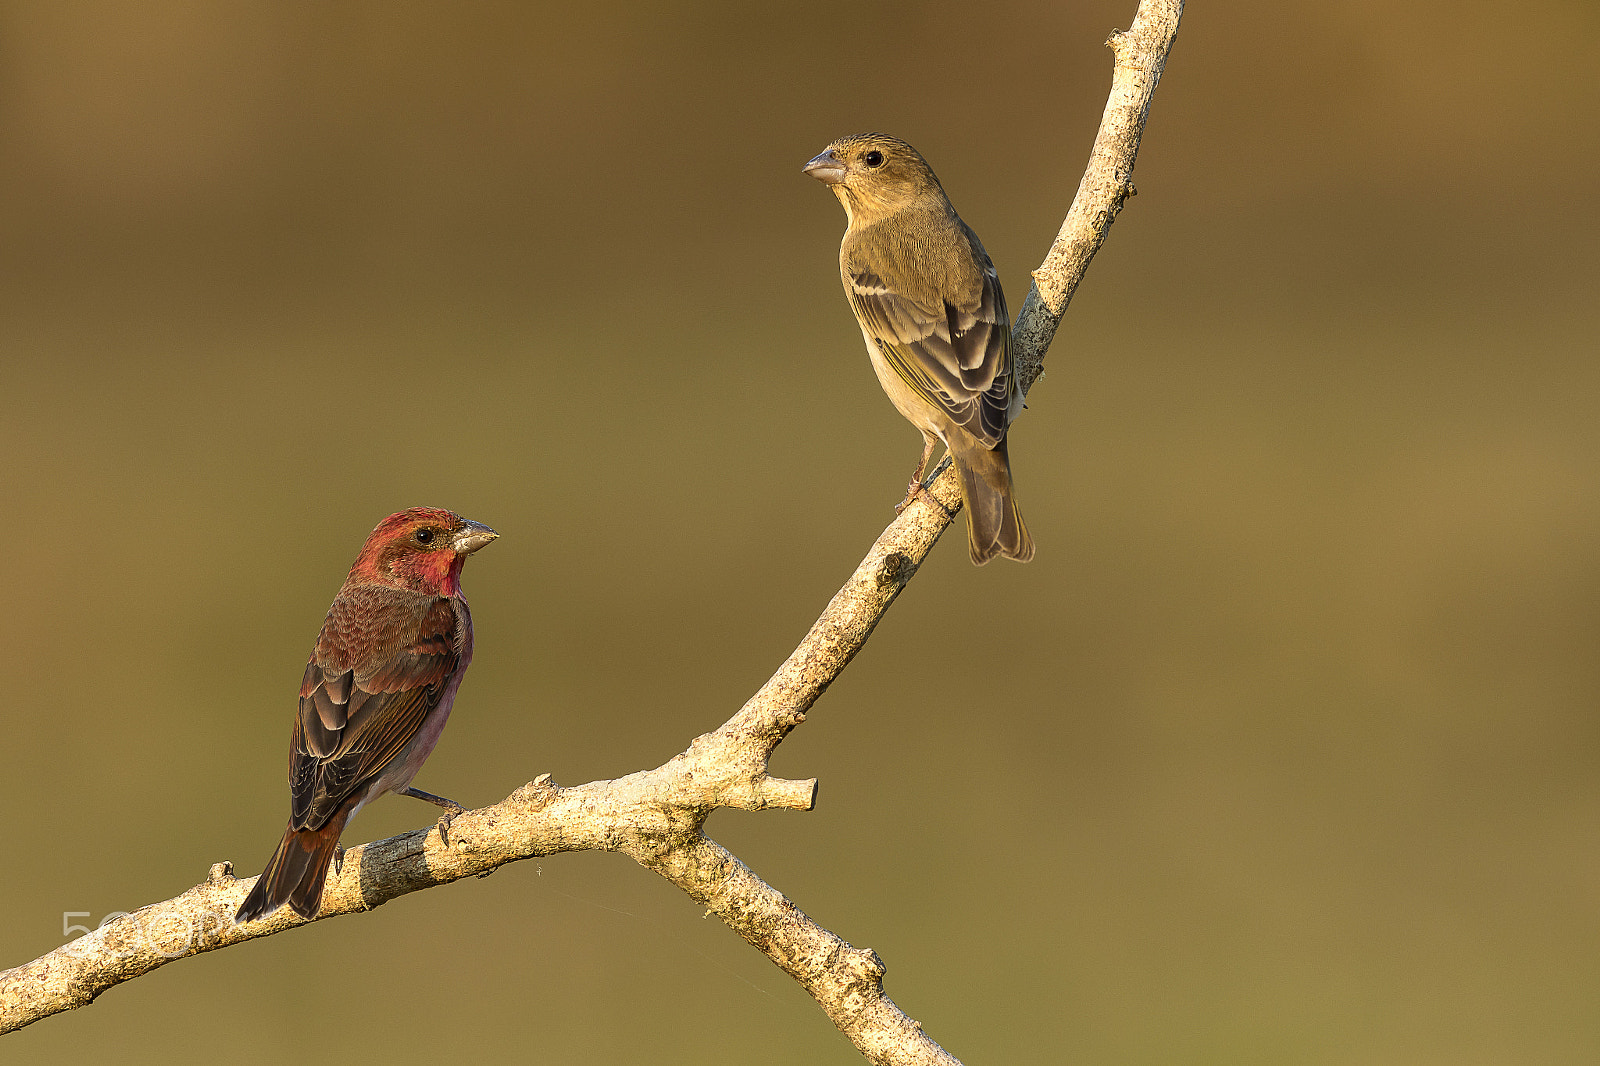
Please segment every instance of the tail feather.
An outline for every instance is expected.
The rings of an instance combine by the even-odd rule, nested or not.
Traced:
[[[997,554],[1022,562],[1030,561],[1034,554],[1034,544],[1015,502],[1005,438],[1001,439],[992,450],[967,433],[956,431],[949,433],[952,456],[960,476],[963,501],[968,513],[969,550],[974,565],[982,565]]]
[[[286,903],[302,918],[309,919],[317,914],[327,877],[342,830],[349,816],[349,809],[339,809],[320,830],[296,830],[292,824],[288,826],[275,852],[236,914],[235,923],[242,923],[265,917]]]

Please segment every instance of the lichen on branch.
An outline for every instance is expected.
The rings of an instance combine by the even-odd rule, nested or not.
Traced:
[[[564,851],[599,850],[623,852],[678,886],[799,982],[871,1063],[960,1065],[882,992],[883,963],[871,949],[856,948],[822,927],[703,832],[704,819],[716,808],[810,810],[817,782],[774,779],[766,772],[771,753],[859,651],[960,508],[960,489],[946,459],[928,486],[939,507],[920,497],[885,530],[788,659],[733,717],[658,768],[563,789],[542,775],[497,804],[457,816],[444,843],[435,826],[352,848],[328,883],[316,921],[364,911],[404,894],[491,872],[508,863]],[[251,886],[225,862],[214,865],[205,880],[177,897],[137,909],[24,965],[0,973],[0,1034],[89,1003],[108,988],[185,957],[311,924],[284,908],[259,921],[236,926],[231,918]],[[1032,387],[1073,292],[1133,189],[1131,175],[1150,102],[1178,29],[1183,0],[1141,0],[1132,27],[1108,40],[1116,55],[1113,83],[1089,164],[1055,242],[1038,270],[1014,328],[1014,351],[1024,388]]]

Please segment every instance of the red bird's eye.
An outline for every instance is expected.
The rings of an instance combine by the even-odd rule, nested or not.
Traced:
[[[882,152],[875,150],[870,150],[863,156],[863,160],[869,168],[876,168],[882,165],[885,158]]]
[[[433,530],[424,528],[416,531],[415,538],[418,543],[425,545],[430,544],[433,540],[435,535]]]

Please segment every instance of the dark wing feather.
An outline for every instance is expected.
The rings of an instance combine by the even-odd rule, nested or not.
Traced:
[[[1012,369],[1010,323],[1002,289],[991,260],[965,226],[982,282],[959,292],[945,292],[924,302],[897,291],[880,276],[858,262],[846,265],[850,301],[890,367],[912,389],[989,447],[999,441],[1021,404]]]
[[[421,603],[403,605],[416,609],[378,611],[401,622],[398,626],[380,627],[359,624],[379,604],[336,602],[305,677],[291,741],[290,765],[291,821],[297,829],[319,829],[342,803],[363,787],[410,744],[460,665],[460,652],[455,643],[461,626],[453,600],[383,589],[395,597],[415,597]],[[373,643],[369,654],[352,653],[342,642],[351,636]]]

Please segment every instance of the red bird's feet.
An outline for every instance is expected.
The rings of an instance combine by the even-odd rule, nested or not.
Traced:
[[[449,847],[449,828],[456,816],[466,812],[466,808],[454,801],[414,788],[408,788],[399,794],[423,800],[445,809],[445,813],[439,818],[436,824],[442,843]]]

